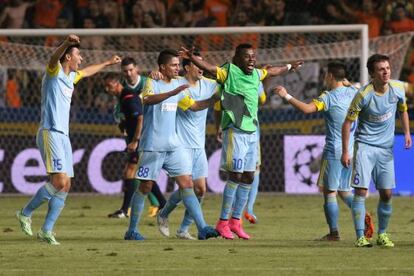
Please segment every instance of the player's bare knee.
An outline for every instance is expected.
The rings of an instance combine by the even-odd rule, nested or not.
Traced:
[[[385,189],[387,190],[381,190],[379,191],[380,199],[381,201],[385,202],[389,202],[391,200],[392,196],[392,190]]]
[[[60,191],[62,190],[67,192],[70,188],[70,178],[65,174],[61,173],[51,174],[51,183],[55,188],[56,190]]]

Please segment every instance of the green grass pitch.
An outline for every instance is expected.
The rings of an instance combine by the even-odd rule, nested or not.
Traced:
[[[156,226],[156,221],[145,213],[141,222],[140,231],[148,240],[138,242],[122,240],[128,223],[128,219],[110,219],[105,216],[120,206],[121,196],[115,197],[88,195],[70,195],[55,228],[60,246],[50,246],[22,233],[15,217],[15,211],[23,206],[28,197],[0,196],[0,275],[214,275],[401,275],[414,275],[414,198],[397,197],[393,199],[394,211],[389,230],[396,245],[395,249],[383,249],[376,246],[372,248],[353,248],[354,236],[351,214],[344,204],[340,202],[340,231],[342,240],[338,242],[322,242],[314,240],[328,233],[323,213],[321,196],[293,196],[265,194],[259,194],[256,206],[256,213],[260,221],[255,226],[244,221],[245,230],[253,237],[250,241],[216,239],[204,241],[185,241],[161,236]],[[215,224],[221,204],[221,196],[208,194],[203,205],[205,217],[208,223]],[[47,207],[46,203],[34,214],[32,227],[35,233],[40,228]],[[170,217],[170,232],[174,235],[184,210],[181,205]],[[372,196],[367,201],[368,208],[375,216],[378,197]],[[193,226],[192,233],[196,234]]]

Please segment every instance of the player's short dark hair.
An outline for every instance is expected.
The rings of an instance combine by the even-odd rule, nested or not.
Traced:
[[[388,61],[390,60],[388,56],[380,54],[374,54],[368,58],[367,64],[367,68],[370,75],[375,72],[375,64],[379,62]]]
[[[178,51],[173,49],[163,49],[159,54],[157,62],[159,64],[157,65],[166,64],[174,57],[179,57]]]
[[[124,58],[123,58],[121,62],[121,66],[126,66],[132,64],[134,66],[138,65],[137,64],[134,58],[130,57],[126,57]]]
[[[71,53],[73,49],[77,48],[80,49],[80,45],[78,42],[77,44],[71,45],[68,47],[66,49],[63,54],[59,60],[60,63],[62,63],[66,60],[65,59],[66,54],[70,54]],[[60,46],[63,42],[58,45]]]
[[[328,68],[328,73],[331,73],[335,79],[336,81],[340,81],[346,78],[346,67],[344,63],[339,61],[331,61],[333,62],[329,62],[327,66]]]
[[[243,44],[239,44],[236,48],[235,52],[235,56],[240,56],[241,53],[248,49],[253,49],[253,46],[251,44],[247,43],[241,43]]]
[[[190,59],[183,59],[182,62],[182,66],[184,69],[185,71],[185,66],[188,65],[190,65],[192,63]],[[196,51],[194,51],[193,54],[194,56],[198,56],[201,57],[201,56],[200,52]]]
[[[112,72],[107,73],[104,77],[104,81],[111,80],[120,81],[120,75],[118,73]]]

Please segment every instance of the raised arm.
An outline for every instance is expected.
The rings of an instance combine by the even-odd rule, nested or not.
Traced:
[[[404,133],[405,141],[405,148],[407,149],[411,148],[412,144],[412,142],[409,125],[409,119],[408,112],[406,111],[402,112],[400,112],[400,118]]]
[[[189,86],[188,84],[184,84],[171,91],[159,94],[153,94],[145,95],[143,98],[143,104],[148,105],[154,105],[159,103],[171,97],[176,95],[182,91],[188,88]]]
[[[97,73],[103,69],[107,66],[108,66],[120,63],[121,62],[121,58],[119,56],[115,55],[108,60],[104,62],[97,64],[91,65],[81,70],[83,77],[88,77],[93,75]]]
[[[266,69],[268,74],[266,75],[270,77],[271,77],[280,75],[287,72],[293,72],[297,70],[302,66],[304,62],[300,60],[299,60],[292,63],[284,65],[285,66],[275,66],[267,67]]]
[[[60,59],[63,55],[68,47],[69,47],[73,45],[79,45],[80,41],[79,37],[73,34],[72,34],[68,36],[67,36],[63,43],[58,47],[56,49],[50,58],[48,63],[48,67],[51,68],[56,68],[57,65]]]
[[[187,49],[183,47],[181,47],[181,49],[179,52],[180,57],[186,59],[188,59],[198,67],[203,70],[207,71],[214,76],[218,75],[217,74],[217,66],[213,65],[209,63],[204,60],[197,58],[197,56],[193,55],[194,48],[190,49]]]
[[[308,114],[313,113],[318,111],[318,109],[315,103],[311,102],[309,103],[305,103],[295,98],[289,94],[288,93],[286,89],[282,86],[278,86],[273,89],[274,94],[276,94],[283,98],[289,103],[297,109],[301,111],[306,114]]]
[[[341,162],[344,167],[349,167],[351,164],[351,159],[349,153],[349,146],[350,134],[353,121],[347,119],[346,118],[342,126],[342,132],[341,136],[342,140],[342,151]]]

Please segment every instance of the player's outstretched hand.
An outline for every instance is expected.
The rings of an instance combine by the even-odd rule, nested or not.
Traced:
[[[109,61],[109,65],[113,65],[116,64],[121,63],[122,60],[119,56],[115,55],[114,56],[113,55]]]
[[[348,153],[343,153],[341,157],[341,162],[344,167],[349,168],[351,164],[351,159]]]
[[[178,52],[180,57],[186,59],[190,59],[190,58],[192,55],[195,48],[194,46],[189,49],[188,49],[183,46],[181,46],[181,48]]]
[[[172,94],[175,95],[188,88],[189,88],[189,85],[187,84],[183,84],[185,85],[182,85],[178,87],[172,91]]]
[[[412,146],[412,141],[411,136],[412,135],[409,134],[405,135],[405,149],[410,149]]]
[[[158,70],[154,70],[150,72],[149,76],[151,79],[158,80],[162,80],[164,79],[164,75],[159,71]]]
[[[139,141],[133,141],[127,145],[127,152],[130,153],[135,152],[139,144]]]
[[[302,60],[298,60],[296,61],[295,61],[291,63],[292,67],[290,70],[292,72],[294,72],[300,69],[304,63],[304,61]]]
[[[273,89],[273,93],[278,95],[282,98],[283,98],[288,94],[286,89],[282,86],[277,86]]]
[[[69,45],[73,45],[78,44],[80,43],[80,39],[77,35],[71,34],[66,37],[66,41]]]

